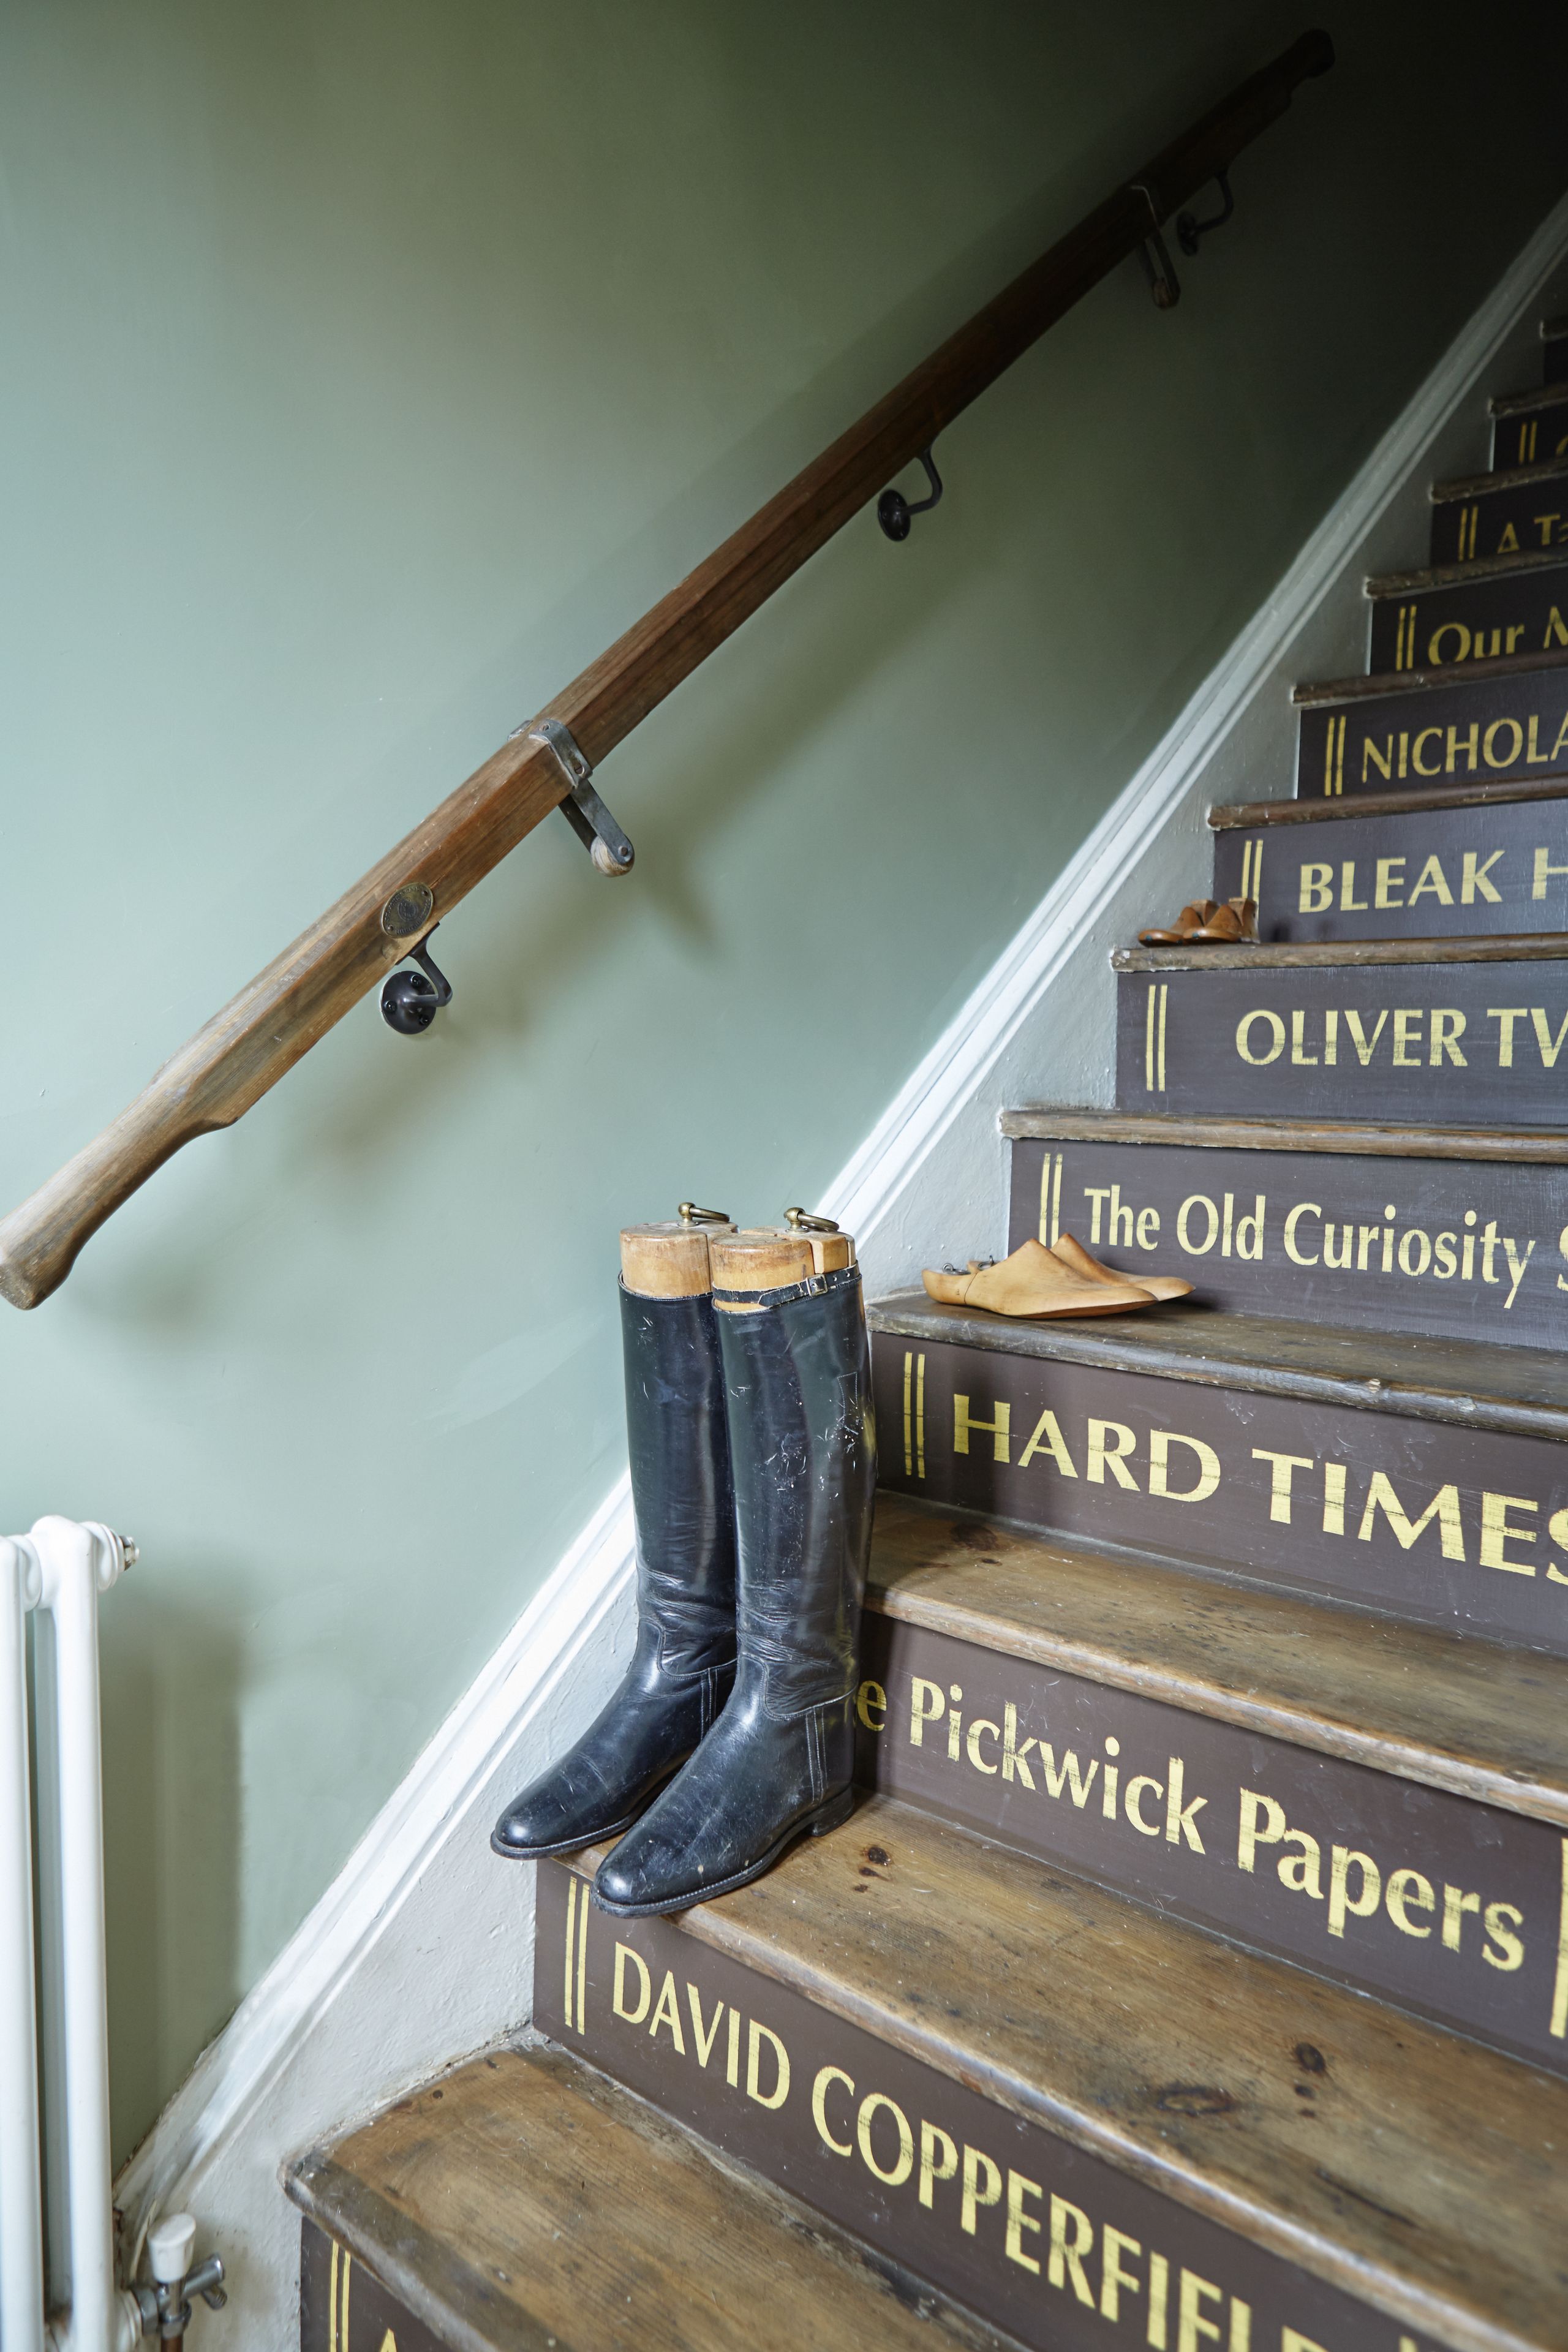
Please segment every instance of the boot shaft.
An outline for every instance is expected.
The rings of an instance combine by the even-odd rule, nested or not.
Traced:
[[[715,1316],[710,1296],[657,1297],[632,1292],[622,1284],[621,1302],[628,1450],[637,1551],[639,1642],[658,1641],[661,1667],[671,1674],[733,1658],[735,1647],[736,1566],[734,1512],[722,1371]]]
[[[777,1718],[847,1696],[854,1686],[876,1476],[868,1351],[859,1274],[854,1266],[763,1293],[716,1292],[735,1503],[742,1683],[763,1675],[764,1711]]]

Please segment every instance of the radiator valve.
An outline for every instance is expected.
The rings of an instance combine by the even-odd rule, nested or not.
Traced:
[[[134,2286],[132,2291],[142,2315],[142,2335],[169,2345],[181,2345],[192,2316],[191,2297],[197,2296],[215,2311],[223,2307],[227,2299],[223,2290],[224,2266],[220,2258],[211,2254],[193,2268],[191,2263],[196,2226],[192,2215],[178,2213],[161,2219],[147,2233],[147,2252],[153,2284]]]

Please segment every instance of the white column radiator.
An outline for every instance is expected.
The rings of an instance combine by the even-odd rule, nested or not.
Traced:
[[[110,2136],[97,1601],[135,1558],[134,1549],[104,1526],[47,1516],[25,1537],[0,1539],[0,2352],[128,2352],[143,2330],[137,2299],[115,2285]],[[33,1688],[39,1851],[34,1857],[26,1628],[29,1612],[35,1620]],[[47,2292],[43,2221],[43,2165],[50,2181]],[[40,1958],[45,2058],[41,2106],[38,2060]],[[43,1898],[35,1922],[35,1864]]]

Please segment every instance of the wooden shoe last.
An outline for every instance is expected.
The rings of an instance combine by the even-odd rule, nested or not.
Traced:
[[[1061,1234],[1048,1253],[1069,1271],[1085,1280],[1121,1289],[1131,1285],[1147,1293],[1155,1302],[1168,1302],[1190,1296],[1194,1286],[1184,1278],[1139,1274],[1135,1276],[1123,1274],[1100,1265],[1071,1234]]]
[[[1017,1318],[1093,1316],[1135,1310],[1153,1305],[1152,1292],[1099,1270],[1093,1279],[1075,1271],[1037,1241],[1031,1238],[1005,1260],[962,1274],[926,1270],[921,1277],[928,1295],[940,1303],[965,1306]]]
[[[1139,933],[1139,943],[1146,946],[1252,943],[1258,941],[1257,902],[1251,898],[1235,898],[1224,903],[1213,901],[1194,902],[1184,908],[1171,929],[1148,929]]]

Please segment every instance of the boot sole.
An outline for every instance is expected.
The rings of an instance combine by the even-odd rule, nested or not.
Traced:
[[[595,1906],[612,1916],[633,1917],[663,1915],[685,1910],[744,1886],[766,1873],[792,1846],[805,1837],[823,1836],[847,1822],[856,1806],[853,1785],[787,1831],[763,1856],[744,1870],[691,1892],[653,1902],[627,1905],[610,1902],[602,1895],[595,1881],[591,1891]]]

